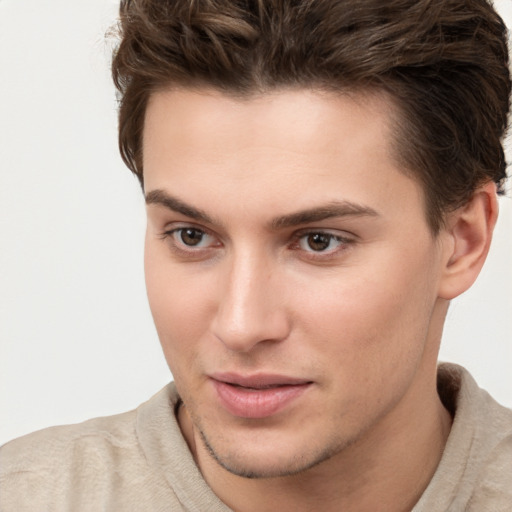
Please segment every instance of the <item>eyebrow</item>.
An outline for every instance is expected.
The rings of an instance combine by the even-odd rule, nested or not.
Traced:
[[[275,219],[271,222],[271,226],[274,230],[286,228],[309,223],[321,221],[327,219],[339,217],[356,217],[369,216],[376,217],[381,215],[377,211],[369,207],[348,201],[332,201],[325,205],[281,216]]]
[[[173,211],[184,215],[198,221],[207,223],[214,224],[213,220],[207,213],[202,210],[189,205],[159,189],[156,189],[149,192],[145,195],[145,201],[147,205],[159,205]]]
[[[270,222],[270,229],[277,230],[324,220],[329,218],[344,217],[381,216],[378,212],[370,207],[344,200],[342,201],[332,201],[324,205],[277,217]],[[145,201],[148,205],[153,204],[162,206],[168,209],[198,221],[213,224],[221,224],[214,221],[205,211],[189,205],[177,198],[160,189],[149,191],[145,196]]]

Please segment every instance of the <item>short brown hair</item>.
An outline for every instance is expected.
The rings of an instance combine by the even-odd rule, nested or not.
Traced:
[[[172,86],[210,86],[229,94],[247,96],[279,88],[298,87],[334,90],[383,90],[395,100],[399,114],[394,123],[396,157],[402,166],[419,180],[425,191],[427,218],[433,231],[438,232],[445,212],[463,205],[480,185],[493,180],[501,191],[507,175],[502,142],[506,128],[511,86],[506,26],[487,0],[121,0],[119,29],[121,38],[112,63],[113,80],[120,93],[119,144],[122,158],[143,184],[142,141],[145,112],[149,97],[155,91]]]

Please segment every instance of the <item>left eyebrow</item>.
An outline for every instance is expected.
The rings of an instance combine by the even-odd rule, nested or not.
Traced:
[[[377,217],[381,215],[378,212],[370,207],[358,204],[348,201],[334,201],[325,205],[293,213],[278,217],[272,220],[271,225],[271,229],[276,230],[319,221],[332,218],[343,217],[357,217],[368,216]]]

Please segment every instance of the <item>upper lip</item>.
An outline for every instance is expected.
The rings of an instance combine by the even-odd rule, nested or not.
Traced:
[[[228,372],[226,373],[214,373],[210,375],[211,378],[217,381],[233,385],[250,388],[266,388],[289,385],[302,385],[311,383],[311,380],[300,378],[277,374],[269,374],[261,373],[250,375],[244,375]]]

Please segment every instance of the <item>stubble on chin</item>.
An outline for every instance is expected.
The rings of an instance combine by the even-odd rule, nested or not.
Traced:
[[[279,478],[299,475],[327,461],[341,452],[345,447],[352,443],[340,443],[336,445],[332,442],[326,442],[323,447],[320,447],[309,453],[305,450],[300,453],[290,455],[287,459],[280,461],[273,461],[267,460],[267,466],[264,461],[258,460],[249,460],[250,455],[242,456],[238,453],[229,450],[233,450],[233,442],[225,454],[216,448],[205,433],[203,429],[198,429],[199,437],[204,448],[209,455],[217,464],[230,473],[243,478],[253,479]]]

